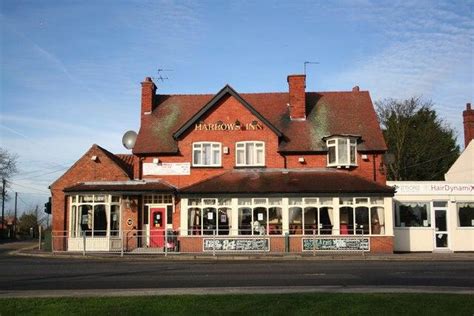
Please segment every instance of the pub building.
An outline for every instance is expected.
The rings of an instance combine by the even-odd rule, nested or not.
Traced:
[[[132,154],[114,154],[94,144],[74,165],[52,184],[53,245],[54,251],[101,251],[201,253],[206,252],[234,252],[303,253],[313,251],[365,251],[373,253],[392,253],[394,242],[392,201],[394,188],[387,186],[383,156],[387,149],[368,90],[363,92],[356,86],[350,91],[324,92],[306,92],[306,75],[288,75],[289,92],[239,93],[227,84],[217,94],[169,95],[157,93],[156,84],[148,76],[141,84],[140,128],[135,140],[132,136],[123,140],[133,145]]]

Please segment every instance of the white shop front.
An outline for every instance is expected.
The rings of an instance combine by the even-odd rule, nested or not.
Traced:
[[[443,181],[388,181],[387,185],[395,187],[396,191],[394,198],[394,251],[405,252],[435,252],[474,251],[474,183],[450,183]]]

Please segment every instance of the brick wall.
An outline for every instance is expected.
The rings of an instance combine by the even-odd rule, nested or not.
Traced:
[[[113,162],[97,145],[93,145],[86,154],[77,161],[67,172],[51,185],[52,203],[52,230],[58,232],[68,230],[68,207],[65,195],[63,189],[79,182],[90,181],[119,181],[130,180],[124,171]],[[65,250],[65,242],[55,241],[55,250]],[[99,158],[95,161],[91,160],[92,155]]]

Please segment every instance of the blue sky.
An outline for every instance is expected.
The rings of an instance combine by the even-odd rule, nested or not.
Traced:
[[[20,210],[43,204],[48,195],[48,185],[58,177],[95,142],[115,153],[127,152],[121,146],[121,137],[127,129],[139,130],[140,83],[145,76],[158,77],[157,68],[173,69],[163,74],[170,79],[157,82],[159,93],[214,93],[228,83],[241,92],[287,91],[286,76],[291,73],[303,73],[303,61],[318,61],[318,65],[308,65],[307,91],[349,90],[355,85],[370,91],[374,101],[389,97],[400,99],[418,95],[434,101],[436,111],[458,132],[458,143],[463,144],[462,112],[467,102],[473,102],[473,77],[474,1],[248,1],[174,1],[168,0],[146,1],[35,1],[1,0],[0,30],[1,34],[0,145],[19,155],[19,173],[13,180],[13,190],[21,193]]]

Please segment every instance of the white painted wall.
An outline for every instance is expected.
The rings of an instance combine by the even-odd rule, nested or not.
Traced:
[[[434,240],[435,236],[433,201],[447,201],[448,249],[449,251],[474,251],[474,227],[459,227],[457,203],[466,202],[474,202],[474,195],[471,191],[462,189],[455,184],[449,184],[444,190],[439,190],[437,186],[444,186],[448,183],[439,181],[431,182],[388,181],[386,185],[399,187],[403,193],[397,192],[394,198],[394,203],[398,202],[426,202],[430,204],[431,220],[429,227],[394,227],[394,251],[435,251],[435,244]],[[393,226],[395,226],[395,216],[396,208],[394,204],[393,211]],[[474,184],[469,184],[465,187],[470,187],[474,189]],[[445,194],[451,190],[455,194]],[[431,187],[434,189],[430,192]]]

